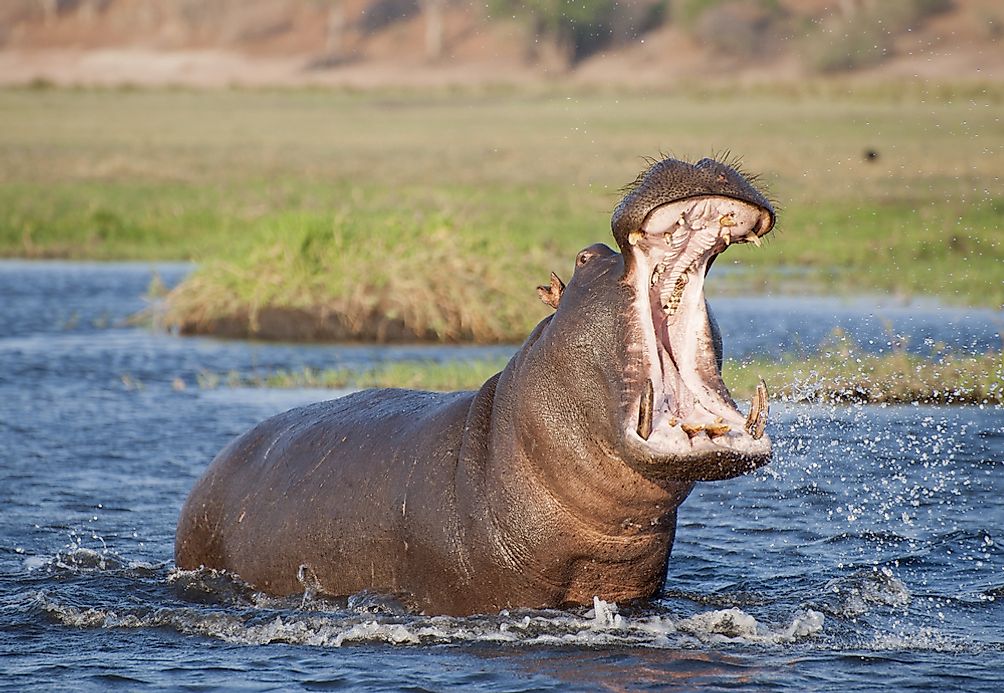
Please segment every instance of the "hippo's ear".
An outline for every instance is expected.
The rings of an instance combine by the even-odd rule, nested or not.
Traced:
[[[558,308],[561,296],[565,288],[564,283],[553,271],[550,276],[550,285],[541,285],[536,288],[537,293],[540,300],[555,310]]]

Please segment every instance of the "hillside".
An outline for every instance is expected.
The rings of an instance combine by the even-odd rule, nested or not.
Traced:
[[[565,15],[547,14],[553,3],[492,0],[486,3],[446,0],[7,0],[0,5],[0,84],[50,83],[65,85],[335,85],[358,86],[528,83],[544,81],[641,86],[706,81],[796,81],[819,75],[849,75],[866,79],[926,78],[947,81],[999,81],[1004,79],[1004,5],[997,0],[838,0],[641,0],[619,4],[600,0],[566,3]]]

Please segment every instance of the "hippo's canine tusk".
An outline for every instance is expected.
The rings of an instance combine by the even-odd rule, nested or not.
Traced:
[[[760,439],[764,434],[769,408],[768,392],[764,380],[761,378],[758,383],[755,394],[752,399],[749,413],[745,425],[745,430],[755,439]]]
[[[637,429],[638,435],[647,441],[652,431],[652,424],[654,389],[651,379],[647,379],[641,398],[639,412],[639,419]]]

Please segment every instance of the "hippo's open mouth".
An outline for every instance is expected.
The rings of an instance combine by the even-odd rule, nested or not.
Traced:
[[[636,318],[642,329],[642,373],[635,380],[638,390],[626,435],[635,447],[640,446],[652,461],[715,454],[717,458],[756,466],[769,460],[771,444],[764,432],[767,414],[767,389],[761,380],[747,416],[739,411],[722,379],[703,289],[706,274],[714,257],[734,242],[751,242],[759,246],[761,237],[770,231],[774,219],[767,209],[736,199],[722,196],[700,196],[662,205],[649,212],[641,228],[628,234],[628,249],[633,258]]]

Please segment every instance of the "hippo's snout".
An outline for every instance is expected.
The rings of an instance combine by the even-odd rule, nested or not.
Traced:
[[[640,231],[650,213],[663,205],[699,197],[719,197],[730,198],[757,207],[761,212],[761,218],[751,230],[753,242],[770,232],[776,220],[776,213],[769,199],[753,186],[752,182],[732,166],[705,157],[695,164],[673,159],[665,159],[655,163],[636,179],[613,213],[611,223],[614,237],[622,252],[629,250],[631,233]]]

